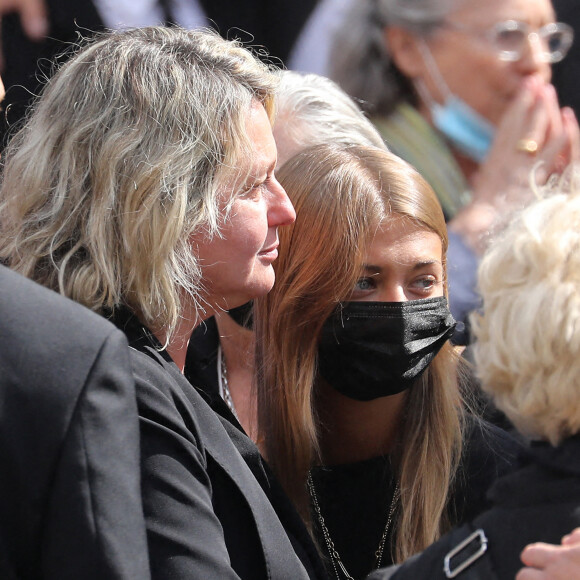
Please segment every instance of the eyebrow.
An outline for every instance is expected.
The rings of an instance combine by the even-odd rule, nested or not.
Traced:
[[[425,260],[414,263],[411,269],[414,271],[419,270],[427,266],[433,265],[437,265],[442,266],[442,261],[438,260]],[[383,268],[377,265],[369,264],[363,264],[362,269],[368,272],[379,273],[383,272]]]
[[[258,174],[254,174],[251,170],[246,181],[245,187],[252,187],[256,183],[260,181],[264,175],[267,179],[267,177],[274,172],[276,166],[277,160],[273,159],[272,163],[262,172]]]

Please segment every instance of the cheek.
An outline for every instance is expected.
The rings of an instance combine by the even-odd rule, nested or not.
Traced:
[[[268,230],[267,215],[262,202],[241,202],[238,206],[233,208],[231,217],[223,231],[224,238],[239,248],[255,249],[257,251],[261,248],[265,241]]]

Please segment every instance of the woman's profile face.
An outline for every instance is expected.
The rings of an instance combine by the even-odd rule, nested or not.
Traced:
[[[349,300],[356,301],[401,302],[426,298],[444,296],[442,253],[442,242],[437,234],[420,226],[408,218],[398,216],[386,218],[378,229],[365,254],[362,271]]]
[[[247,119],[247,134],[253,150],[252,158],[244,161],[249,177],[239,188],[240,192],[235,198],[230,214],[220,230],[221,235],[208,239],[201,234],[192,236],[192,248],[198,257],[202,272],[202,282],[204,289],[204,299],[216,309],[234,308],[268,292],[274,284],[274,271],[272,265],[278,254],[278,227],[292,223],[295,218],[294,209],[282,186],[277,182],[274,173],[276,162],[276,149],[270,123],[264,107],[256,102],[252,106]],[[232,193],[224,193],[224,207],[228,196]]]
[[[531,75],[539,75],[546,83],[551,80],[551,66],[543,58],[540,41],[533,37],[528,39],[520,59],[514,62],[502,61],[488,35],[496,24],[511,20],[526,24],[531,32],[536,32],[543,26],[556,20],[550,0],[469,0],[460,4],[458,10],[448,16],[448,25],[443,25],[426,42],[441,74],[450,91],[490,121],[497,126],[508,106],[514,98],[523,81]],[[428,70],[427,63],[423,62],[421,76],[431,95],[440,103],[444,102],[445,96]]]

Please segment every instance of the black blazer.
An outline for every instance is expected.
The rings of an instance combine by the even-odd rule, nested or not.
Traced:
[[[0,577],[4,580],[18,579],[69,580],[148,579],[149,575],[145,528],[140,496],[138,426],[134,385],[129,368],[126,339],[112,325],[94,313],[0,266]]]
[[[127,333],[131,350],[141,425],[142,486],[152,577],[156,579],[196,579],[296,580],[325,577],[325,573],[313,544],[297,514],[264,463],[256,447],[240,429],[213,411],[200,392],[187,380],[153,336],[129,313],[116,313],[114,322]]]
[[[561,537],[580,525],[580,434],[564,440],[557,448],[546,442],[532,443],[528,454],[522,455],[519,469],[497,480],[487,493],[493,506],[467,524],[448,533],[422,553],[403,564],[393,575],[391,570],[378,571],[372,576],[372,580],[446,580],[443,568],[445,558],[449,553],[449,566],[451,573],[458,571],[456,578],[460,580],[513,580],[522,565],[520,555],[525,546],[533,542],[544,542],[559,544]],[[460,565],[465,565],[464,571],[459,571]],[[457,549],[465,541],[465,548]]]

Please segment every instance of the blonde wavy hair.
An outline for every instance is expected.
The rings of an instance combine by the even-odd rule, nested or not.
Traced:
[[[305,520],[310,523],[306,482],[308,471],[320,458],[320,432],[316,409],[317,355],[320,332],[323,324],[339,302],[347,300],[360,274],[366,249],[380,222],[390,216],[404,216],[437,233],[442,241],[444,271],[447,232],[442,211],[431,188],[410,165],[387,151],[372,147],[319,145],[305,150],[285,163],[278,175],[296,209],[297,219],[293,225],[280,230],[280,253],[275,265],[276,283],[269,295],[255,301],[256,355],[259,427],[268,460]],[[401,509],[397,515],[395,558],[400,561],[435,541],[449,524],[445,507],[462,450],[462,425],[456,374],[456,353],[447,342],[415,386],[409,390],[393,461],[401,487]]]
[[[191,296],[200,307],[201,273],[189,240],[191,233],[201,231],[217,235],[225,213],[218,209],[233,196],[243,160],[250,152],[245,123],[253,100],[262,103],[272,120],[277,76],[238,43],[224,40],[209,30],[187,31],[179,28],[151,27],[104,34],[85,46],[52,77],[23,129],[13,138],[5,154],[5,165],[0,194],[0,256],[11,268],[101,313],[125,304],[148,325],[171,333],[179,317],[184,294]]]
[[[493,242],[482,259],[479,271],[479,287],[484,305],[484,312],[473,317],[473,329],[476,340],[474,351],[477,373],[485,390],[521,433],[532,438],[548,440],[553,445],[580,431],[580,374],[578,366],[580,359],[580,194],[556,193],[536,202],[517,215],[501,236]]]

